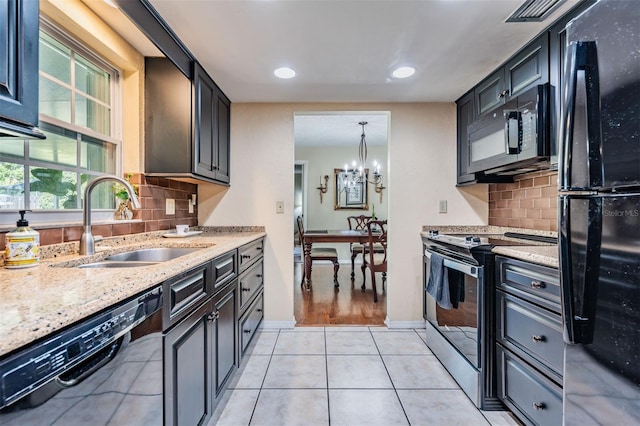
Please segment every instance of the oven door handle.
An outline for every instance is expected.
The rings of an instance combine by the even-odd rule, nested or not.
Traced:
[[[456,270],[465,274],[473,277],[478,279],[478,267],[458,262],[453,261],[449,259],[445,258],[443,264],[447,268]],[[425,257],[431,259],[431,252],[425,249],[424,253]]]

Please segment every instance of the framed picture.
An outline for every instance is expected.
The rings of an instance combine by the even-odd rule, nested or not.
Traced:
[[[364,196],[363,183],[361,182],[347,189],[346,198],[346,206],[353,206],[357,205],[360,206],[364,204]]]

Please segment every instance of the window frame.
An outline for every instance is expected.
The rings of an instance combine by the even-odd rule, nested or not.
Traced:
[[[103,134],[90,128],[81,126],[52,117],[43,113],[39,113],[39,119],[41,123],[113,144],[115,148],[115,175],[122,176],[123,162],[123,97],[122,70],[102,57],[93,49],[62,27],[41,15],[40,20],[40,30],[64,45],[74,52],[98,66],[110,74],[109,92],[110,100],[110,135]],[[82,206],[72,209],[35,210],[28,213],[29,224],[55,227],[78,223],[82,223]],[[23,168],[34,167],[51,168],[52,164],[46,161],[29,159],[29,144],[39,142],[30,140],[24,145],[24,158],[0,155],[0,161],[6,161],[16,164],[20,164]],[[61,164],[56,164],[54,169],[97,176],[111,173],[85,170],[80,166],[82,142],[76,139],[78,148],[76,165],[72,166]],[[14,226],[18,217],[18,209],[2,209],[0,213],[0,229],[10,226]],[[113,209],[92,209],[92,214],[95,223],[113,219]],[[72,87],[71,105],[71,121],[75,121],[75,98],[76,88]],[[25,185],[24,200],[29,201],[29,189]],[[83,193],[79,191],[78,198],[82,204]],[[69,84],[51,80],[68,88]],[[42,72],[38,69],[38,84]],[[71,73],[75,72],[72,66]],[[82,185],[78,182],[78,188]]]

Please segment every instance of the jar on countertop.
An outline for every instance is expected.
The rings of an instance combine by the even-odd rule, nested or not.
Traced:
[[[5,234],[5,253],[4,264],[6,268],[21,268],[37,266],[39,262],[39,233],[28,226],[28,222],[24,217],[26,210],[20,210],[19,213],[21,217],[17,222],[17,228],[12,231]]]

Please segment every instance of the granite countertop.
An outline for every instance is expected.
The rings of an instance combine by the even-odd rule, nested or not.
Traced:
[[[77,242],[43,247],[40,265],[31,268],[17,269],[0,268],[0,356],[12,351],[155,286],[169,278],[266,235],[263,228],[257,227],[238,231],[221,232],[203,228],[204,233],[186,238],[162,238],[162,232],[108,238],[96,245],[96,255],[82,256],[77,254]],[[150,247],[201,247],[202,249],[175,259],[149,266],[118,268],[73,268],[78,265],[98,261],[111,254]]]
[[[557,246],[542,245],[532,245],[528,246],[497,246],[491,251],[496,254],[555,268],[559,268],[558,253]],[[557,233],[552,231],[543,231],[527,229],[492,226],[428,226],[423,226],[421,237],[428,237],[428,230],[437,230],[441,233],[478,235],[487,234],[502,234],[509,232],[553,237],[557,237]]]

